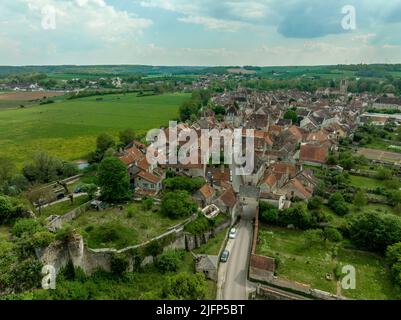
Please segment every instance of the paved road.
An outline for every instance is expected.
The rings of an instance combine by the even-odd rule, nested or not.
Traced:
[[[219,272],[219,280],[221,284],[220,296],[217,298],[224,300],[248,300],[247,287],[247,275],[249,255],[251,248],[253,229],[252,219],[254,216],[254,211],[250,208],[245,208],[242,218],[237,227],[237,238],[229,241],[226,248],[230,251],[230,256],[228,262],[221,265]]]

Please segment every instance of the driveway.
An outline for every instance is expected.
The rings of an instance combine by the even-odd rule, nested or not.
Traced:
[[[245,208],[241,219],[237,227],[237,234],[236,239],[230,239],[227,244],[226,249],[230,251],[230,256],[227,263],[221,263],[219,270],[218,293],[218,300],[248,300],[247,283],[248,264],[253,234],[253,228],[252,219],[255,213],[254,209],[250,208]]]

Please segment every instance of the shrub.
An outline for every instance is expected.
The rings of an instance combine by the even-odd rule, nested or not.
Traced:
[[[171,178],[165,180],[164,183],[166,190],[171,191],[180,190],[184,190],[190,193],[194,192],[198,190],[206,183],[204,179],[202,178],[190,178],[182,176],[179,176]]]
[[[127,270],[129,266],[129,262],[127,257],[121,254],[113,254],[110,261],[111,271],[114,275],[119,276],[123,275]]]
[[[173,250],[170,250],[157,257],[156,262],[155,260],[155,265],[159,271],[163,273],[170,272],[176,272],[178,269],[183,257],[182,252],[178,252]]]
[[[165,195],[162,200],[161,206],[161,210],[163,214],[173,219],[184,218],[189,216],[197,211],[197,205],[186,191],[177,191],[175,192],[170,192]]]
[[[146,246],[145,250],[145,254],[151,256],[155,257],[162,253],[163,251],[163,247],[159,241],[155,240],[156,241],[153,241],[149,244]]]
[[[55,237],[55,235],[48,231],[41,231],[34,234],[33,235],[32,239],[32,243],[35,248],[43,248],[48,246],[54,241]]]
[[[308,203],[308,209],[311,210],[315,210],[321,208],[323,205],[323,199],[320,197],[316,196],[311,198]]]
[[[324,229],[324,235],[325,239],[326,239],[332,242],[339,242],[343,240],[343,236],[342,235],[337,229],[328,227]]]
[[[32,235],[37,232],[41,231],[45,230],[44,229],[39,222],[35,219],[26,218],[24,219],[20,219],[16,221],[12,229],[12,234],[17,237],[21,237],[25,232],[28,235]]]
[[[263,202],[261,202],[259,206],[259,218],[261,222],[274,225],[277,224],[278,220],[279,210],[276,208],[270,205]]]
[[[154,199],[152,198],[146,198],[142,200],[142,207],[144,210],[148,210],[152,209],[152,208],[154,204]]]
[[[193,274],[183,273],[179,273],[181,274],[174,275],[167,278],[163,286],[162,290],[161,295],[163,299],[174,300],[202,300],[206,298],[207,292],[207,284],[205,276],[201,273]]]

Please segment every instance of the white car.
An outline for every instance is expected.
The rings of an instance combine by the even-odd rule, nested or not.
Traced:
[[[235,239],[236,237],[237,232],[236,228],[232,228],[230,231],[229,236],[230,239]]]

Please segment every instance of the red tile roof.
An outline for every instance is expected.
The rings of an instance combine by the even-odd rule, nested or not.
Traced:
[[[300,141],[303,137],[302,133],[298,127],[294,126],[293,126],[288,129],[288,130],[296,139]]]
[[[201,188],[200,188],[199,192],[203,195],[205,199],[211,198],[214,194],[215,192],[213,188],[208,184],[206,184]]]
[[[221,195],[219,199],[228,207],[231,208],[233,208],[237,201],[236,196],[234,192],[233,188],[229,188]]]
[[[144,154],[136,147],[134,146],[125,150],[124,149],[123,155],[118,158],[124,163],[124,164],[129,165],[134,163],[144,157]]]
[[[294,165],[290,163],[279,162],[272,165],[272,171],[275,173],[279,173],[284,174],[288,173],[290,176],[291,177],[295,177],[296,175],[296,169]]]
[[[328,151],[327,147],[323,146],[321,146],[315,145],[307,144],[301,146],[300,155],[300,160],[303,161],[313,162],[317,163],[324,164],[327,162],[328,156]]]
[[[145,171],[141,171],[138,175],[138,176],[147,181],[152,183],[156,184],[160,182],[162,178],[153,174],[149,173]]]

